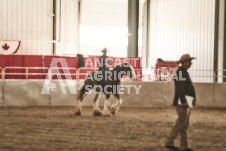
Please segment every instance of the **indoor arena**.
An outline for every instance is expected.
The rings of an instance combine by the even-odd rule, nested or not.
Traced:
[[[36,150],[59,151],[63,150],[80,151],[219,151],[226,151],[226,100],[226,29],[226,4],[225,0],[0,0],[0,122],[0,151],[31,151]]]

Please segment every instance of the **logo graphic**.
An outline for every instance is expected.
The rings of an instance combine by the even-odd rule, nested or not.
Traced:
[[[7,43],[4,43],[6,44],[1,47],[5,50],[8,50],[9,49],[9,45],[8,47]]]
[[[61,89],[63,94],[67,94],[64,83],[62,79],[61,74],[59,69],[60,69],[57,64],[60,63],[61,63],[62,68],[65,76],[66,77],[66,81],[69,88],[71,94],[77,94],[75,87],[75,85],[74,81],[73,81],[65,58],[53,58],[51,62],[50,67],[48,71],[48,74],[46,78],[42,89],[41,94],[51,94],[51,89],[57,88],[55,83],[52,83],[51,81],[53,76],[56,75],[57,75],[58,83],[59,81],[60,87]]]
[[[62,92],[63,94],[67,94],[64,81],[63,81],[61,76],[60,69],[63,69],[64,75],[66,79],[67,87],[68,85],[71,94],[77,94],[75,82],[72,79],[67,63],[65,58],[53,58],[51,62],[49,70],[47,75],[42,89],[41,94],[51,94],[51,89],[55,89],[57,88],[56,84],[52,82],[52,79],[54,75],[56,75]],[[130,94],[132,90],[132,89],[136,91],[134,92],[138,95],[142,85],[106,85],[103,87],[99,85],[97,85],[94,87],[90,86],[92,85],[87,85],[86,88],[86,94],[89,94],[93,92],[98,94],[103,92],[107,94],[116,94],[114,93],[123,94],[125,93]],[[118,80],[117,78],[121,79],[123,75],[126,75],[132,79],[130,80],[134,80],[133,78],[135,77],[135,72],[133,71],[126,71],[128,72],[123,71],[117,72],[105,71],[105,75],[102,75],[101,71],[99,71],[92,74],[95,76],[91,76],[90,71],[86,77],[86,80],[92,80],[100,81],[104,79],[105,80],[110,80],[110,81],[114,80]],[[93,62],[92,61],[87,59],[88,60],[88,64],[93,64]],[[61,64],[62,68],[58,66],[59,62]],[[131,66],[125,65],[123,66],[125,67],[129,67]],[[134,76],[131,77],[131,75],[134,75]]]
[[[13,54],[17,53],[18,49],[20,48],[21,42],[22,41],[0,41],[0,47],[1,45],[0,50],[0,54],[5,54],[5,55],[9,54]]]

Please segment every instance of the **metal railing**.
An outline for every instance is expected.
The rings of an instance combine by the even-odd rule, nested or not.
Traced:
[[[162,67],[157,69],[155,68],[143,68],[142,72],[143,76],[143,80],[141,81],[173,81],[174,73],[175,73],[177,69],[175,68],[166,67]],[[215,79],[217,77],[222,77],[218,75],[217,76],[216,71],[210,70],[201,70],[198,69],[194,70],[189,70],[190,77],[194,79],[196,81],[202,81],[203,78],[206,81],[212,82],[216,82]],[[224,77],[226,77],[225,75]]]
[[[47,67],[6,67],[4,68],[0,67],[0,73],[2,81],[5,79],[7,79],[6,75],[19,76],[25,76],[21,79],[33,79],[28,77],[31,76],[50,76],[48,78],[50,78],[54,75],[62,75],[67,76],[71,75],[76,77],[75,80],[83,79],[85,78],[79,78],[82,76],[86,76],[88,72],[94,72],[98,70],[98,68],[84,67],[78,69],[76,68],[56,67],[49,68]],[[140,81],[172,81],[172,79],[170,79],[175,72],[176,70],[175,68],[165,67],[167,68],[162,67],[164,68],[157,68],[159,69],[152,68],[134,69],[138,74],[136,75],[139,82]],[[200,70],[196,69],[198,70],[191,70],[187,71],[190,73],[191,78],[201,79],[202,78],[207,78],[211,79],[210,81],[214,82],[218,82],[214,79],[219,78],[226,78],[226,75],[222,74],[226,71],[226,69],[213,71],[214,70]],[[166,79],[168,78],[168,80],[158,80],[162,77]],[[55,70],[60,70],[62,71],[61,72],[57,72]],[[39,79],[46,79],[46,78],[46,77],[42,78]],[[38,71],[39,70],[39,72],[35,72],[36,70]],[[64,71],[63,73],[62,70]]]
[[[216,77],[222,77],[226,78],[226,73],[225,73],[225,77],[224,75],[224,71],[225,72],[226,72],[226,70],[226,69],[220,69],[222,70],[217,70],[213,73],[215,73],[215,75],[218,75],[218,76]],[[222,72],[223,76],[220,76],[217,74],[220,73],[218,72]]]
[[[69,76],[70,76],[71,79],[71,76],[76,76],[76,80],[78,76],[78,72],[77,68],[72,68],[68,67],[70,68],[64,67],[51,67],[53,68],[49,68],[47,76],[48,76],[48,80],[51,76],[52,77],[53,74],[58,76],[58,75],[62,76],[60,75]],[[59,69],[64,70],[64,71],[63,75],[59,70]],[[75,72],[76,73],[71,73],[70,70],[74,70]],[[52,71],[57,70],[57,72],[55,73]]]
[[[21,76],[25,76],[25,78],[20,78],[23,79],[29,79],[30,74],[31,75],[36,76],[49,76],[46,78],[51,78],[53,74],[56,75],[65,75],[65,76],[69,75],[76,76],[76,79],[79,80],[80,78],[80,76],[86,76],[88,72],[94,72],[98,70],[98,68],[84,67],[78,69],[76,68],[55,67],[50,68],[46,67],[6,67],[4,68],[0,67],[2,78],[2,80],[6,79],[7,74],[8,75]],[[59,73],[60,72],[55,73],[54,70],[74,70],[75,72],[73,73],[69,72]],[[142,77],[145,75],[141,74],[137,74],[137,79],[143,80],[142,79]],[[42,70],[42,72],[30,72],[30,70]],[[142,69],[134,69],[136,72],[139,71],[142,73]],[[82,72],[82,70],[85,70],[85,72]],[[111,69],[113,69],[112,67]],[[17,77],[16,79],[18,79]],[[42,77],[41,79],[43,79]],[[20,70],[22,71],[19,71]]]
[[[86,67],[82,67],[78,69],[77,80],[81,79],[80,78],[80,76],[86,76],[89,72],[96,72],[99,68]],[[82,72],[81,74],[81,70],[89,70],[84,73]],[[94,70],[95,71],[93,71],[93,70]]]
[[[18,76],[22,75],[25,76],[25,79],[28,79],[28,76],[30,75],[39,76],[37,75],[49,76],[46,78],[48,78],[52,77],[53,73],[55,75],[73,75],[77,77],[77,70],[76,68],[54,67],[50,68],[46,67],[5,67],[4,69],[3,67],[2,74],[2,79],[6,79],[6,75],[13,75]],[[55,73],[53,71],[57,69],[58,71],[61,70],[68,70],[68,72],[64,72],[63,74],[59,72]],[[29,70],[42,70],[42,72],[29,72]],[[16,73],[15,70],[23,70],[23,72],[19,72],[17,71]],[[74,70],[75,72],[76,73],[71,73],[70,70]],[[9,72],[6,70],[13,70],[14,72]],[[46,73],[45,71],[46,69]]]
[[[28,79],[28,76],[31,75],[37,75],[35,76],[40,75],[46,75],[48,74],[44,72],[44,70],[48,70],[50,68],[44,67],[5,67],[4,69],[3,67],[2,79],[5,79],[6,75],[14,75],[16,76],[23,75],[27,78],[24,79]],[[41,73],[34,72],[30,73],[29,74],[29,70],[43,70],[43,72]],[[25,72],[8,72],[5,70],[15,70],[13,71],[18,70],[25,70]]]
[[[78,69],[78,71],[77,80],[81,78],[78,77],[82,76],[86,76],[89,72],[94,72],[98,71],[99,68],[84,67],[82,67]],[[141,71],[142,73],[142,69],[133,69],[136,71]],[[81,72],[81,70],[89,70],[85,72],[86,73]],[[142,75],[136,75],[138,77],[139,76],[139,79],[141,79]],[[111,70],[114,68],[109,68]],[[124,78],[127,79],[129,78]]]

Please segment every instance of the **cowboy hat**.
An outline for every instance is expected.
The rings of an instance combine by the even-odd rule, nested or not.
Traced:
[[[189,60],[196,59],[195,57],[192,57],[188,54],[184,54],[184,56],[183,54],[178,62],[177,60],[177,63],[181,63]]]
[[[105,49],[101,50],[101,52],[107,52],[107,48],[103,48]]]

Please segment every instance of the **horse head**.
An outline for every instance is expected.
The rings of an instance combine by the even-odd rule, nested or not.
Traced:
[[[135,71],[133,67],[130,62],[128,62],[121,65],[123,66],[125,73],[126,71],[126,76],[131,80],[133,81],[136,80],[136,76]]]

